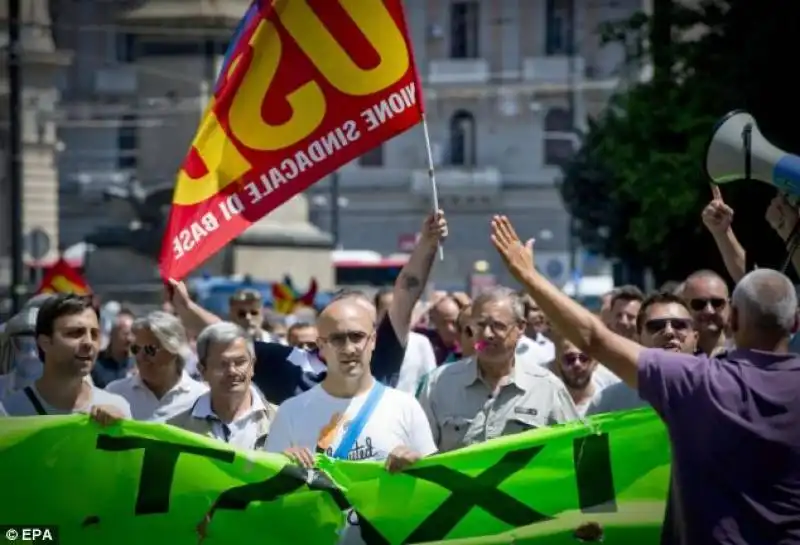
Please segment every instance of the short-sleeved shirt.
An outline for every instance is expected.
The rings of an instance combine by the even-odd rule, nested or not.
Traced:
[[[17,391],[10,395],[3,401],[9,416],[64,415],[78,413],[88,413],[94,406],[110,406],[118,409],[124,418],[131,418],[130,404],[122,397],[93,386],[90,401],[83,407],[66,411],[52,406],[43,399],[36,388],[35,383],[27,387]],[[33,396],[34,402],[29,396]]]
[[[518,359],[511,374],[495,395],[481,377],[476,360],[471,357],[438,368],[430,374],[418,397],[429,420],[438,449],[442,452],[452,450],[499,437],[577,419],[578,413],[565,386],[556,376],[544,367]]]
[[[353,398],[336,398],[327,393],[321,384],[310,390],[288,400],[280,406],[271,427],[266,446],[267,451],[277,453],[282,452],[291,447],[305,448],[311,451],[323,452],[332,457],[347,433],[349,424],[355,419],[371,394],[372,389]],[[346,458],[352,461],[385,460],[396,447],[403,446],[423,456],[435,453],[436,449],[426,417],[419,403],[411,394],[391,388],[385,388],[381,398],[346,454]],[[347,515],[348,524],[341,537],[338,545],[364,545],[357,519],[350,511]]]
[[[271,404],[277,405],[294,396],[309,390],[324,380],[327,368],[318,353],[311,352],[277,343],[255,342],[256,362],[253,381]],[[372,375],[382,383],[388,386],[396,387],[405,353],[405,347],[398,337],[387,315],[378,325],[375,346],[371,361]]]
[[[679,354],[656,349],[646,349],[640,355],[638,377],[639,395],[657,411],[669,430],[673,452],[671,520],[665,520],[665,531],[669,525],[674,534],[672,542],[681,544],[770,545],[800,544],[800,358],[793,354],[782,354],[738,349],[716,357]]]
[[[134,375],[121,379],[112,382],[105,387],[106,391],[120,396],[127,400],[130,405],[133,418],[140,421],[147,421],[164,422],[180,414],[193,406],[199,397],[208,391],[208,385],[195,380],[184,370],[179,381],[168,391],[158,398],[143,381],[139,375]]]

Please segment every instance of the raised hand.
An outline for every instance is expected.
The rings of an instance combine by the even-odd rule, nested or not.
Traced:
[[[727,233],[731,227],[733,219],[733,209],[724,202],[719,187],[715,184],[711,184],[712,195],[712,199],[702,212],[701,217],[704,224],[713,235],[721,235]]]
[[[523,244],[516,233],[511,223],[506,216],[495,216],[492,221],[491,228],[491,240],[496,249],[503,259],[509,271],[520,281],[527,276],[535,272],[533,252],[534,238]]]
[[[420,238],[420,242],[437,245],[444,241],[448,235],[448,226],[443,210],[437,210],[426,217],[422,227]]]

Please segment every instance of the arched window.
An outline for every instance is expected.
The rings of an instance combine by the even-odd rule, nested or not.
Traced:
[[[476,125],[474,117],[470,112],[463,110],[459,110],[453,114],[450,123],[450,163],[454,165],[471,167],[476,165]]]
[[[573,122],[571,113],[567,110],[562,108],[553,108],[548,111],[545,117],[544,124],[544,161],[547,166],[560,166],[570,159],[574,153],[574,139]]]

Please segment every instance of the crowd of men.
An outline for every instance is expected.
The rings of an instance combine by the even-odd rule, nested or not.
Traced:
[[[664,527],[664,543],[800,544],[800,359],[788,349],[798,324],[796,289],[784,274],[763,268],[741,275],[731,297],[725,279],[705,269],[647,296],[634,286],[623,286],[606,295],[599,314],[583,308],[536,271],[533,242],[522,243],[506,217],[495,217],[486,233],[523,290],[496,287],[472,298],[462,293],[440,293],[420,303],[439,246],[447,236],[447,224],[441,211],[426,218],[418,243],[393,288],[371,297],[359,292],[342,291],[317,316],[298,319],[283,333],[265,326],[263,303],[257,292],[244,290],[232,296],[226,321],[195,304],[182,282],[170,281],[168,309],[137,317],[125,310],[117,313],[102,352],[100,321],[90,299],[66,294],[33,300],[20,325],[6,324],[15,365],[4,381],[2,405],[10,416],[53,415],[86,412],[103,426],[126,418],[167,423],[238,447],[286,454],[300,465],[314,466],[316,453],[349,460],[382,460],[389,471],[399,471],[427,456],[542,427],[583,419],[589,415],[652,406],[668,427],[673,453],[672,476]],[[724,225],[726,211],[716,196],[702,218],[717,240],[735,240]],[[370,542],[355,517],[350,514],[342,543]]]

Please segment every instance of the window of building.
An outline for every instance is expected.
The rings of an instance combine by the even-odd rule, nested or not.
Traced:
[[[380,167],[384,165],[384,147],[382,143],[361,155],[358,159],[358,165],[366,167]]]
[[[458,110],[452,117],[450,123],[450,163],[453,165],[471,167],[476,165],[476,124],[474,116],[470,112],[463,110]]]
[[[134,171],[137,167],[138,145],[138,116],[134,113],[121,116],[117,139],[118,145],[118,168],[123,171]]]
[[[546,12],[545,16],[546,26],[545,54],[549,56],[562,55],[569,55],[573,49],[570,44],[574,39],[574,16],[575,0],[546,0]]]
[[[469,59],[478,58],[479,54],[479,3],[475,1],[456,1],[451,4],[450,13],[450,56],[454,59]]]
[[[561,166],[571,158],[575,150],[575,139],[573,125],[572,115],[569,110],[561,108],[554,108],[549,110],[545,117],[544,124],[544,161],[547,166]]]

